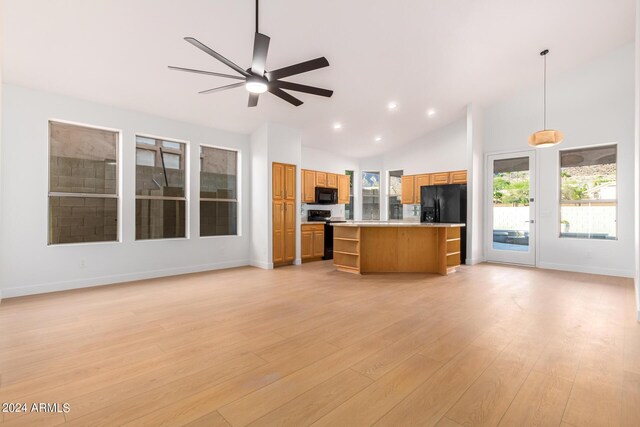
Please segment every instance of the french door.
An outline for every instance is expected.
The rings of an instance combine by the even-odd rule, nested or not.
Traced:
[[[535,265],[535,234],[535,188],[535,151],[524,151],[515,153],[488,155],[487,162],[487,220],[485,237],[487,241],[486,252],[486,259],[490,261],[528,265]]]

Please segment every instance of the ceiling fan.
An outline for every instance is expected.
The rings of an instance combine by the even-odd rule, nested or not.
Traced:
[[[258,0],[256,0],[256,28],[254,42],[253,57],[251,68],[245,70],[239,66],[192,37],[184,37],[186,41],[218,60],[237,72],[240,76],[180,67],[169,66],[169,69],[240,80],[240,82],[198,92],[203,95],[244,86],[249,93],[248,107],[253,107],[257,106],[259,95],[267,91],[297,107],[303,104],[303,102],[282,89],[284,89],[326,97],[331,97],[334,91],[286,81],[280,79],[330,66],[325,56],[271,71],[266,71],[266,60],[269,46],[270,38],[258,31]]]

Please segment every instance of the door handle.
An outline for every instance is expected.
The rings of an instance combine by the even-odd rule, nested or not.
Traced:
[[[528,220],[524,222],[527,223],[533,223],[531,224],[535,223],[535,220]]]

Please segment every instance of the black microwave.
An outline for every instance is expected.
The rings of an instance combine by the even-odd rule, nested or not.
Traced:
[[[316,187],[315,190],[315,204],[338,204],[338,194],[337,189]]]

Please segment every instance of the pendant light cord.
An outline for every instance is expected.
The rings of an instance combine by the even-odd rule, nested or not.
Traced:
[[[547,65],[546,57],[546,53],[544,56],[544,78],[543,109],[544,113],[543,124],[543,129],[545,130],[547,129],[546,124],[546,110],[547,104],[546,95],[546,91],[547,77],[546,79],[547,72],[547,68],[546,63]]]
[[[259,31],[258,23],[259,23],[258,19],[259,9],[259,0],[256,0],[255,5],[256,3],[255,10],[256,13],[255,18],[255,32],[258,33]]]

